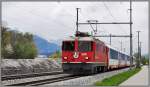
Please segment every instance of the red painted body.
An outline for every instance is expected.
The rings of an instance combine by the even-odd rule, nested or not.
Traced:
[[[64,63],[68,62],[66,63],[99,63],[97,62],[102,63],[108,64],[108,49],[103,42],[99,41],[93,41],[93,44],[92,49],[94,50],[87,52],[79,52],[78,49],[78,41],[76,38],[75,43],[75,51],[62,51],[62,62]],[[75,53],[75,52],[77,53],[79,57],[78,58],[74,58],[73,56]],[[87,57],[88,57],[88,59],[84,59]],[[63,58],[66,57],[67,57],[67,59]]]
[[[73,47],[71,51],[67,51],[62,49],[62,60],[63,70],[68,73],[68,72],[71,73],[75,73],[73,72],[78,71],[80,74],[80,70],[83,69],[84,73],[88,71],[91,72],[96,72],[100,70],[105,71],[108,69],[113,68],[125,67],[128,65],[122,65],[121,63],[125,62],[125,60],[120,59],[116,59],[114,60],[119,62],[117,63],[116,63],[112,65],[112,64],[111,60],[113,60],[113,58],[110,58],[110,50],[111,48],[105,45],[105,43],[99,40],[94,38],[94,39],[89,37],[85,39],[82,39],[86,37],[80,37],[82,38],[75,37],[77,38],[74,38],[70,40],[64,40],[63,43],[66,42],[73,42]],[[77,47],[80,47],[79,44],[80,41],[86,42],[89,41],[92,43],[91,48],[92,50],[87,51],[83,52],[79,51],[79,48]],[[118,52],[120,51],[115,51]],[[111,64],[109,64],[110,62]],[[63,49],[63,46],[62,47]]]

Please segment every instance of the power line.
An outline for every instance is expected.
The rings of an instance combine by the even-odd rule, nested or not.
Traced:
[[[61,22],[60,22],[53,20],[55,19],[49,18],[50,19],[49,21],[47,17],[41,17],[40,15],[36,14],[35,14],[32,12],[28,11],[28,13],[30,13],[32,15],[39,17],[45,21],[45,22],[50,21],[61,24],[62,25],[65,27],[68,27],[70,29],[72,28],[68,26]]]
[[[112,18],[116,21],[118,21],[116,19],[111,12],[109,8],[104,1],[103,3],[105,7],[108,11]],[[118,25],[119,29],[120,27],[122,31],[123,30],[126,34],[127,33],[122,27],[121,25]]]
[[[131,37],[129,35],[117,35],[117,36],[116,35],[112,35],[110,34],[110,35],[97,35],[93,37],[110,37],[110,44],[111,44],[111,37]],[[90,24],[91,28],[94,30],[94,29],[91,24],[98,24],[98,23],[79,23],[79,24]],[[107,8],[111,15],[114,18],[115,21],[115,17],[111,13],[108,7]],[[112,24],[112,23],[99,23],[99,24]],[[114,24],[118,24],[118,23],[114,23]],[[84,18],[84,17],[82,16]],[[106,5],[105,5],[106,6]],[[82,15],[82,14],[81,14]],[[121,23],[120,23],[121,24]],[[128,23],[127,24],[128,24]],[[111,35],[111,36],[110,36]]]

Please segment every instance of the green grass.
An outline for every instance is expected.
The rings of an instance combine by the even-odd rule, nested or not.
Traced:
[[[136,69],[129,70],[118,74],[110,77],[108,78],[103,79],[102,81],[98,81],[93,84],[96,86],[117,86],[121,83],[126,80],[130,77],[132,76],[141,70],[141,68],[134,68]]]

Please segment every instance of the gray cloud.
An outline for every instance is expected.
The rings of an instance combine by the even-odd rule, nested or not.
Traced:
[[[13,28],[17,28],[19,31],[26,32],[30,32],[34,34],[36,34],[48,40],[58,40],[63,39],[74,34],[76,27],[75,23],[76,21],[76,9],[74,8],[78,7],[82,9],[79,12],[79,20],[80,22],[84,22],[87,20],[92,19],[96,19],[100,22],[124,21],[129,21],[129,10],[128,12],[129,7],[129,3],[125,2],[95,2],[44,2],[3,2],[2,5],[2,20],[6,21],[9,25],[9,26]],[[142,52],[143,54],[148,53],[148,3],[144,2],[134,2],[133,5],[133,32],[134,36],[138,35],[137,34],[136,31],[138,30],[142,31],[140,37],[141,35],[142,47]],[[127,25],[100,25],[98,26],[99,34],[110,34],[108,33],[117,34],[129,34],[129,26]],[[119,41],[123,40],[123,47],[127,49],[126,50],[129,54],[129,38],[123,39],[125,38],[113,38],[112,40],[113,46],[118,47],[116,48],[120,49],[120,45]],[[80,31],[86,31],[90,32],[92,29],[88,26],[79,26]],[[133,42],[134,48],[134,52],[136,51],[137,45],[137,39],[138,38],[134,37],[134,44]],[[101,39],[107,43],[109,43],[109,38],[99,38]]]

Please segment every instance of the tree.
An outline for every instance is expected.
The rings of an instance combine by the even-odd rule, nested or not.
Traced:
[[[1,29],[1,48],[2,58],[12,57],[11,56],[11,55],[13,52],[11,44],[11,34],[12,33],[8,32],[9,28],[2,26]]]
[[[144,65],[149,64],[149,59],[144,56],[142,56],[141,59],[141,63]]]
[[[150,59],[146,58],[146,56],[142,55],[141,58],[140,63],[144,65],[149,64],[149,60]],[[134,55],[136,58],[137,59],[138,58],[138,53],[135,53]],[[136,59],[136,62],[138,61]]]
[[[34,58],[37,54],[37,49],[34,43],[33,39],[33,35],[29,33],[28,32],[24,34],[20,32],[13,30],[11,30],[11,29],[4,26],[3,25],[1,29],[2,33],[2,37],[1,44],[2,44],[1,46],[2,58],[21,59],[30,59]]]
[[[140,65],[141,61],[139,57],[140,54],[136,53],[132,56],[136,57],[136,67],[139,68],[140,68]]]

